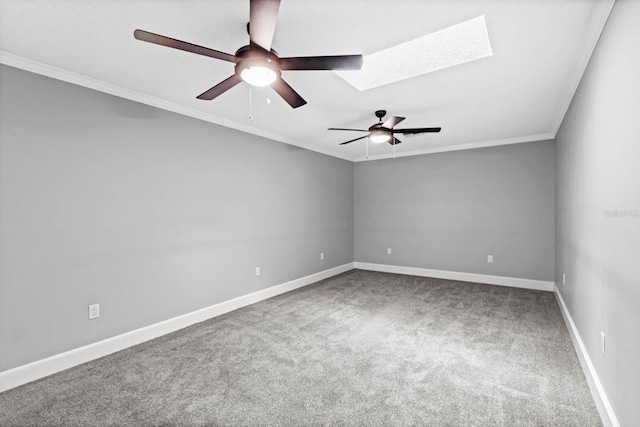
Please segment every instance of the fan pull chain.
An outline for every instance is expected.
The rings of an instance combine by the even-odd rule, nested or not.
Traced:
[[[395,160],[396,156],[396,139],[394,135],[393,137],[393,157]]]
[[[366,159],[369,159],[369,149],[368,151],[369,143],[369,139],[367,136],[366,141]]]
[[[252,90],[250,85],[249,87],[249,121],[253,121],[252,108]]]

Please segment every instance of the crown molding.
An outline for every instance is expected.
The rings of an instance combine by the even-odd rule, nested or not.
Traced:
[[[605,3],[596,19],[597,23],[582,51],[578,56],[573,74],[567,83],[550,132],[541,134],[444,146],[392,153],[376,155],[367,157],[361,156],[354,158],[350,156],[315,145],[307,145],[282,135],[232,121],[218,116],[161,99],[117,85],[31,60],[5,51],[0,50],[0,63],[116,96],[158,108],[265,138],[333,157],[353,162],[359,162],[463,150],[555,139],[555,138],[586,69],[616,0],[603,0]]]
[[[391,153],[366,157],[359,157],[352,161],[357,162],[361,162],[384,159],[404,157],[419,155],[472,149],[514,144],[539,141],[544,141],[554,139],[554,134],[547,133],[528,136],[478,142],[422,149],[418,150],[407,151],[400,153],[396,153],[395,156]]]
[[[97,79],[52,66],[0,50],[0,63],[16,68],[77,85],[161,109],[240,131],[326,155],[352,161],[348,156],[343,156],[316,146],[308,146],[281,135],[239,123],[211,114],[168,101]]]
[[[584,43],[584,47],[578,58],[573,74],[565,86],[562,100],[556,113],[554,122],[550,133],[554,139],[558,132],[570,105],[574,97],[578,87],[605,26],[616,0],[605,0],[607,3],[603,5],[601,15],[597,17],[598,21],[595,26],[595,30],[588,35],[589,39]]]

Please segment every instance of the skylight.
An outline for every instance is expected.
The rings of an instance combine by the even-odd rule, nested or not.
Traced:
[[[338,75],[356,88],[361,91],[385,85],[486,57],[493,55],[485,22],[484,15],[470,20],[372,54],[364,56],[364,62],[361,70],[353,71],[333,71]]]

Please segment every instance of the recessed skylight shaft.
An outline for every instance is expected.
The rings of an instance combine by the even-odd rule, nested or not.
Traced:
[[[361,70],[353,71],[333,71],[346,81],[361,91],[381,86],[442,69],[487,57],[492,55],[492,50],[489,39],[484,15],[470,20],[372,54],[364,56],[364,62]]]

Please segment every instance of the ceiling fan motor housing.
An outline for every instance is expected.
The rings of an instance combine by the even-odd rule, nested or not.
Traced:
[[[372,142],[377,143],[382,143],[390,141],[393,137],[391,130],[385,127],[380,124],[375,124],[369,128],[369,137]]]
[[[394,134],[410,135],[414,135],[423,133],[440,132],[441,127],[421,128],[412,128],[398,129],[394,127],[405,119],[405,117],[393,116],[383,123],[382,119],[386,114],[386,110],[376,110],[375,115],[380,121],[368,128],[368,130],[361,129],[329,128],[329,130],[354,131],[361,132],[368,132],[368,135],[357,138],[339,144],[344,145],[366,138],[375,143],[382,143],[387,142],[394,146],[402,142]]]
[[[253,68],[259,67],[270,70],[275,74],[275,79],[280,78],[281,74],[277,53],[273,50],[269,53],[260,49],[253,48],[249,45],[247,45],[238,50],[235,55],[238,59],[235,68],[235,73],[240,77],[244,71]]]

